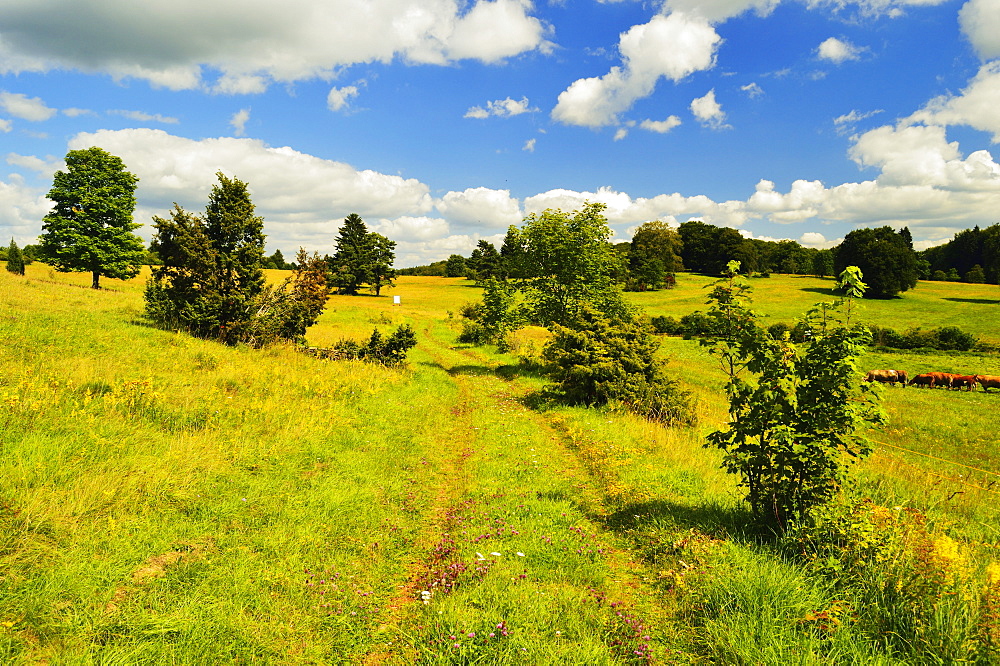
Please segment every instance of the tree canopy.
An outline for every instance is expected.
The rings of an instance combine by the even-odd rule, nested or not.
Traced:
[[[264,249],[263,218],[256,216],[246,183],[235,178],[231,179],[220,172],[210,194],[204,217],[191,214],[176,204],[168,219],[154,217],[156,232],[151,247],[164,263],[153,269],[152,278],[146,290],[147,310],[154,320],[162,324],[181,327],[203,337],[217,337],[230,343],[245,339],[247,327],[254,317],[253,304],[264,289]]]
[[[847,234],[835,253],[835,270],[839,274],[849,266],[857,266],[865,276],[868,286],[865,297],[878,298],[891,298],[915,286],[917,282],[917,259],[906,238],[889,227],[885,226],[878,228],[864,228],[855,230]]]
[[[357,213],[352,213],[345,218],[335,241],[335,254],[327,259],[330,266],[330,281],[341,294],[356,295],[363,286],[370,285],[376,295],[380,294],[381,288],[392,285],[397,273],[392,267],[395,259],[394,251],[396,243],[381,235],[369,231],[362,218]]]
[[[60,271],[91,272],[93,289],[99,289],[101,276],[128,280],[137,275],[145,257],[145,247],[142,240],[132,232],[142,225],[132,222],[136,203],[135,192],[139,178],[127,170],[122,160],[98,147],[68,151],[65,160],[67,169],[55,173],[52,187],[47,196],[55,205],[44,218],[39,239],[45,260]]]

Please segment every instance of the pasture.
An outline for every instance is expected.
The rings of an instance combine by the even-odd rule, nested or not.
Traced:
[[[87,275],[59,274],[34,263],[25,278],[0,274],[0,608],[0,659],[6,663],[611,663],[898,664],[996,660],[1000,631],[999,394],[883,387],[888,424],[874,434],[876,453],[858,465],[853,494],[885,508],[860,515],[839,537],[836,565],[797,553],[749,531],[735,482],[718,468],[718,453],[701,447],[705,435],[725,421],[722,373],[697,342],[664,338],[671,370],[697,398],[699,422],[695,428],[665,428],[618,412],[538,405],[530,398],[545,382],[518,362],[544,339],[537,331],[523,331],[512,355],[456,343],[460,307],[481,292],[462,279],[403,278],[380,298],[335,296],[307,338],[316,347],[409,322],[419,337],[405,370],[315,360],[284,346],[259,351],[229,347],[146,326],[141,316],[143,277],[92,292]],[[994,343],[1000,294],[996,286],[924,282],[900,300],[864,303],[864,320],[897,328],[956,325]],[[829,294],[830,280],[779,276],[754,281],[756,308],[775,320],[789,322]],[[869,353],[859,367],[1000,375],[1000,355]],[[650,314],[682,315],[704,307],[706,278],[682,274],[677,290],[629,295]]]

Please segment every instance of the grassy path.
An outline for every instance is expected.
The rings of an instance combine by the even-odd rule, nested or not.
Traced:
[[[644,594],[642,568],[618,538],[601,525],[606,514],[604,479],[595,479],[580,460],[573,439],[557,415],[534,412],[522,404],[530,384],[498,378],[480,351],[453,347],[447,337],[427,323],[422,330],[423,351],[430,359],[424,371],[442,371],[459,388],[450,410],[455,418],[440,439],[442,446],[437,468],[427,471],[436,498],[415,550],[426,554],[414,568],[381,628],[386,634],[385,647],[369,654],[368,663],[455,663],[481,660],[485,663],[607,663],[649,658],[663,643],[663,623],[655,633],[637,613],[636,602]]]

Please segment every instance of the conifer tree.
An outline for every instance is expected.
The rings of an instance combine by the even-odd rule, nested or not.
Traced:
[[[12,237],[11,243],[8,249],[7,256],[6,269],[10,272],[19,275],[25,275],[25,264],[24,257],[20,249]]]
[[[369,281],[367,269],[369,263],[370,245],[367,228],[362,218],[357,213],[351,213],[344,220],[335,243],[335,252],[332,258],[331,275],[331,282],[341,294],[356,295],[363,284]]]

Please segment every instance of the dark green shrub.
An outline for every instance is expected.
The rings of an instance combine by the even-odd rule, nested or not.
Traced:
[[[376,328],[366,343],[362,344],[353,340],[340,340],[334,347],[334,357],[340,359],[349,359],[362,360],[378,363],[389,366],[396,366],[404,363],[409,350],[417,344],[415,333],[409,324],[399,326],[389,337],[384,337]]]
[[[684,330],[683,326],[680,321],[670,316],[656,316],[651,318],[651,325],[657,334],[670,335],[679,335],[683,334]]]
[[[22,252],[13,239],[12,239],[6,254],[6,268],[8,272],[23,276],[25,273],[25,261]]]
[[[633,320],[615,322],[592,308],[585,308],[572,327],[554,325],[554,336],[545,346],[541,357],[548,363],[547,374],[557,384],[546,388],[547,393],[567,403],[591,406],[612,405],[661,422],[690,424],[695,420],[689,394],[665,375],[665,362],[655,357],[659,344],[646,327]]]

